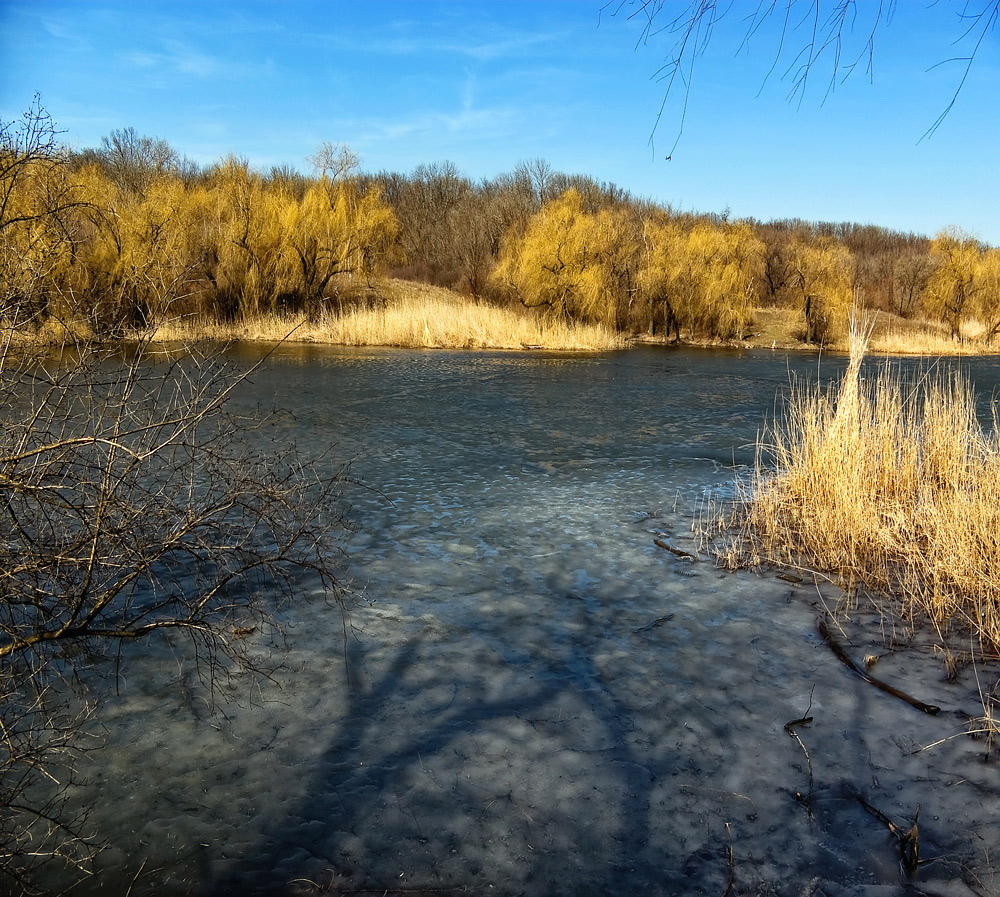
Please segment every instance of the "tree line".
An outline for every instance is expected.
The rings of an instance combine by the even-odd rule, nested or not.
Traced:
[[[20,123],[0,123],[0,265],[4,312],[26,326],[42,326],[48,318],[84,320],[96,335],[114,337],[168,312],[224,321],[262,314],[341,312],[355,303],[381,302],[380,277],[388,275],[452,287],[480,301],[521,304],[571,319],[604,323],[620,332],[733,339],[747,335],[756,307],[774,305],[801,309],[803,340],[820,343],[838,335],[856,298],[867,308],[944,321],[955,336],[972,318],[981,321],[989,338],[1000,329],[1000,251],[955,230],[930,238],[869,225],[730,219],[728,215],[682,213],[584,175],[566,175],[537,158],[493,178],[473,181],[450,162],[420,165],[411,172],[361,172],[357,158],[345,147],[325,143],[311,159],[311,176],[284,165],[261,171],[233,154],[205,167],[183,158],[163,139],[141,136],[130,128],[113,131],[96,148],[73,152],[61,146],[51,118],[36,102]]]

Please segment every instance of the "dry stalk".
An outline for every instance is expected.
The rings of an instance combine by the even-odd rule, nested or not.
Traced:
[[[796,730],[798,726],[810,724],[814,720],[810,713],[813,702],[814,686],[810,691],[809,705],[802,717],[790,721],[784,725],[785,731],[796,740],[806,759],[808,772],[808,790],[804,798],[800,793],[796,793],[797,799],[804,801],[811,818],[811,802],[814,783],[813,770],[811,763],[811,758],[801,738]]]

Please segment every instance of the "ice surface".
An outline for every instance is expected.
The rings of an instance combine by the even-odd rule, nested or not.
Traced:
[[[947,684],[939,658],[901,633],[878,673],[944,711],[930,718],[861,681],[834,657],[817,631],[817,616],[841,597],[835,589],[716,569],[707,559],[684,560],[654,545],[654,537],[694,553],[691,520],[707,491],[728,483],[731,465],[751,462],[751,444],[793,368],[815,372],[814,358],[654,350],[590,357],[449,353],[288,350],[271,360],[243,401],[287,406],[296,412],[295,441],[358,456],[353,473],[379,490],[351,494],[358,531],[347,544],[355,593],[348,625],[304,582],[302,599],[282,613],[290,644],[286,671],[213,717],[183,652],[151,647],[126,662],[120,696],[105,707],[108,747],[95,757],[79,799],[96,799],[95,822],[109,843],[93,893],[123,893],[138,872],[131,894],[310,893],[309,881],[334,890],[487,894],[724,894],[771,894],[897,894],[907,883],[891,833],[856,800],[856,793],[906,828],[919,803],[922,857],[913,887],[935,894],[997,893],[991,866],[1000,838],[998,759],[983,763],[984,744],[961,736],[916,753],[917,749],[964,731],[962,713],[980,713],[971,669]],[[840,634],[858,659],[871,649],[886,654],[876,621],[858,613]],[[808,713],[813,720],[788,733],[784,724]],[[975,377],[997,381],[988,364]]]

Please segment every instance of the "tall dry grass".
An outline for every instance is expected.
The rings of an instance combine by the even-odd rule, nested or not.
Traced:
[[[882,313],[879,328],[873,332],[870,342],[871,352],[888,355],[917,355],[934,356],[979,355],[996,353],[1000,346],[987,340],[987,329],[981,322],[973,320],[963,322],[961,338],[957,339],[952,337],[949,330],[943,323],[924,320],[907,320]],[[843,348],[850,350],[850,334]]]
[[[576,323],[544,316],[533,311],[475,303],[447,290],[420,284],[397,283],[389,289],[385,301],[348,310],[342,315],[334,311],[327,312],[316,321],[309,321],[305,315],[251,318],[228,325],[191,319],[166,322],[157,331],[157,340],[172,340],[198,338],[221,339],[275,340],[284,339],[350,346],[378,346],[477,349],[512,349],[535,348],[595,351],[622,348],[625,344],[623,338],[606,327]]]
[[[976,416],[976,398],[965,375],[938,370],[912,381],[891,365],[883,365],[873,378],[862,377],[861,365],[872,331],[853,326],[849,365],[842,381],[830,390],[801,386],[792,390],[784,416],[760,440],[755,476],[745,484],[734,514],[723,522],[729,534],[721,558],[731,565],[774,563],[820,570],[891,600],[907,618],[929,620],[943,634],[957,627],[972,631],[982,652],[995,655],[1000,649],[1000,449],[995,409],[992,428],[982,428]]]
[[[960,339],[953,338],[948,327],[942,322],[925,319],[903,318],[888,312],[879,312],[870,337],[870,351],[882,355],[969,356],[1000,353],[1000,339],[988,340],[988,329],[976,319],[963,322]],[[803,341],[804,327],[801,308],[795,307],[771,307],[757,308],[754,318],[754,332],[746,342],[766,348],[808,348]],[[826,348],[836,352],[850,352],[850,333],[845,333],[832,341]]]

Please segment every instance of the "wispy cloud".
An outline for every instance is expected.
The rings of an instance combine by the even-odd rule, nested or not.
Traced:
[[[471,23],[457,17],[452,20],[431,25],[423,20],[397,19],[367,33],[360,41],[355,30],[350,36],[336,32],[323,35],[324,42],[346,50],[401,57],[410,56],[447,55],[472,59],[478,62],[487,62],[513,58],[523,58],[547,52],[567,37],[558,31],[541,31],[521,30],[507,26],[488,26],[481,22]]]
[[[498,39],[481,41],[460,39],[446,40],[427,36],[390,38],[378,41],[370,47],[374,52],[402,55],[446,54],[475,59],[479,62],[486,62],[515,57],[524,57],[542,49],[553,42],[553,36],[548,34],[522,34]]]
[[[187,76],[200,80],[238,80],[252,75],[256,70],[244,61],[237,62],[225,57],[204,52],[182,40],[166,39],[161,41],[158,49],[130,51],[122,54],[123,61],[137,68]]]
[[[51,16],[47,16],[41,22],[43,29],[57,41],[64,51],[71,52],[84,52],[92,49],[92,43],[88,38],[82,35],[79,28],[75,28],[61,19]]]
[[[371,118],[352,124],[349,130],[357,134],[360,141],[373,144],[388,141],[401,141],[418,137],[432,137],[436,142],[443,139],[472,141],[499,138],[516,130],[524,115],[523,111],[512,107],[499,107],[476,109],[464,107],[456,111],[422,110],[405,117]]]

